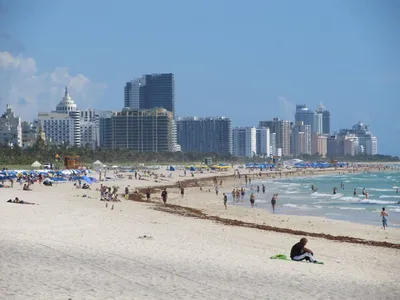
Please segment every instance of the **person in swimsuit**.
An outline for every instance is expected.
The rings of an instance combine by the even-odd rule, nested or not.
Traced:
[[[251,193],[250,198],[251,207],[253,208],[254,206],[255,201],[255,197],[254,193]]]
[[[354,189],[354,193],[353,191],[354,196],[357,196],[357,189]]]
[[[292,260],[299,261],[306,260],[317,264],[317,260],[312,256],[314,256],[313,252],[309,249],[305,247],[308,241],[307,239],[303,237],[303,238],[299,239],[301,240],[293,246],[290,253],[290,257]]]
[[[275,213],[275,207],[278,195],[279,194],[274,194],[271,200],[272,210],[273,208],[273,213]]]
[[[224,192],[223,195],[223,201],[225,208],[226,210],[227,208],[227,201],[228,199],[226,194]]]
[[[381,214],[382,220],[383,228],[385,231],[387,226],[388,226],[387,222],[388,214],[383,206],[380,216]]]

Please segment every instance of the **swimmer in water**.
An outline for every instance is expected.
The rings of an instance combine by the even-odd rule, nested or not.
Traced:
[[[357,189],[354,189],[354,193],[353,191],[354,196],[357,196]]]
[[[337,187],[334,187],[333,190],[333,194],[336,195],[337,191]]]

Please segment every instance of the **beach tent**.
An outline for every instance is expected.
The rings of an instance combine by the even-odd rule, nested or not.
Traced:
[[[34,161],[36,162],[32,163],[31,167],[34,168],[40,168],[42,166],[38,161]]]
[[[94,162],[93,165],[93,169],[98,170],[103,167],[103,163],[100,161],[98,160]]]
[[[170,166],[169,169],[171,171],[175,171],[175,167],[174,166]]]

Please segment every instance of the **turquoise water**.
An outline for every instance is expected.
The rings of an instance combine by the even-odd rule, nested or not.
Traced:
[[[400,172],[383,172],[381,173],[355,174],[348,174],[328,176],[310,177],[300,177],[288,179],[280,179],[272,181],[252,181],[252,188],[256,195],[256,206],[271,210],[270,199],[274,193],[279,193],[279,197],[277,203],[276,213],[326,217],[334,219],[351,221],[352,222],[381,226],[380,210],[385,207],[389,215],[389,226],[400,227]],[[248,200],[251,190],[251,186],[246,186],[248,191],[244,202],[234,203],[237,205],[249,205]],[[369,194],[368,200],[361,193],[364,187]],[[266,184],[267,190],[264,195],[261,191],[261,184]],[[312,184],[319,190],[313,193],[311,189]],[[337,187],[337,194],[333,196],[333,187]],[[260,185],[260,193],[256,192],[256,185]],[[357,190],[358,196],[352,195],[355,188]],[[344,189],[341,188],[341,183],[344,183]],[[395,192],[399,187],[399,193]]]

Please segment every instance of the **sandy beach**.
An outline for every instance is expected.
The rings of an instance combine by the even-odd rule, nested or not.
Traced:
[[[0,209],[1,222],[0,229],[0,299],[229,299],[400,299],[400,291],[398,266],[400,249],[333,241],[325,238],[309,237],[309,246],[324,265],[268,259],[275,254],[289,254],[291,246],[299,240],[301,236],[277,232],[223,225],[209,220],[181,216],[153,209],[161,206],[159,194],[153,193],[151,204],[121,198],[121,202],[100,202],[99,183],[91,185],[91,190],[76,189],[71,182],[49,187],[34,185],[32,191],[22,191],[22,186],[0,189],[1,198]],[[283,228],[335,235],[348,236],[374,241],[381,241],[396,244],[400,243],[400,230],[391,228],[386,232],[376,227],[312,217],[273,215],[264,210],[230,206],[225,211],[221,194],[218,198],[213,191],[211,182],[200,181],[203,191],[198,187],[185,188],[185,195],[182,199],[177,188],[168,188],[169,203],[200,209],[208,215]],[[120,186],[120,193],[128,184],[131,192],[142,187],[169,184],[185,180],[180,171],[176,171],[172,176],[156,183],[152,180],[123,179],[106,182],[102,184]],[[229,191],[240,183],[238,179],[224,178],[220,193]],[[16,197],[39,205],[29,205],[6,203],[8,199]],[[196,174],[196,180],[202,177],[216,176],[214,174]],[[230,175],[231,171],[219,175]],[[162,171],[167,177],[169,172]]]

